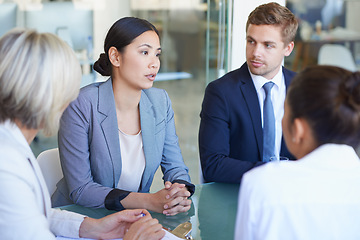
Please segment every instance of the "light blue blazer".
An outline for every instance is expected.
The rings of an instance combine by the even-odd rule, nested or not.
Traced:
[[[71,103],[64,113],[61,119],[58,141],[61,163],[64,177],[57,185],[57,189],[52,197],[52,206],[59,206],[74,203],[88,207],[104,207],[105,198],[116,186],[120,178],[122,166],[115,104],[111,78],[105,82],[92,84],[81,89],[80,93],[77,99]],[[157,168],[161,165],[164,181],[172,181],[177,180],[191,182],[188,171],[183,161],[175,129],[174,116],[170,100],[165,90],[153,88],[142,91],[140,103],[140,117],[144,152],[146,163],[138,192],[149,192]]]

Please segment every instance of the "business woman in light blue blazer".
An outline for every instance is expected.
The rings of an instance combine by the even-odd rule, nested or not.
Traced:
[[[159,36],[155,27],[145,20],[131,17],[127,17],[119,20],[111,27],[106,37],[104,47],[105,53],[101,54],[99,60],[94,64],[94,69],[105,76],[111,76],[106,82],[92,84],[81,89],[79,96],[65,111],[61,119],[59,135],[58,136],[60,156],[64,177],[57,185],[57,189],[52,197],[53,206],[57,206],[74,203],[88,207],[105,207],[112,210],[121,210],[125,208],[145,208],[168,215],[172,215],[190,210],[191,200],[187,198],[192,195],[195,188],[190,179],[187,168],[183,161],[175,129],[174,116],[170,100],[165,90],[152,88],[153,82],[160,66],[159,56],[161,52]],[[165,183],[164,189],[152,194],[148,193],[155,173],[160,165]],[[135,154],[126,152],[134,147],[130,140],[128,148],[120,149],[127,140],[122,138],[122,134],[131,137],[140,135],[140,146],[135,146]],[[120,189],[119,186],[124,171],[128,176],[125,184],[134,180],[128,177],[134,175],[140,176],[139,181],[135,181],[136,191],[128,190],[123,181]],[[142,160],[142,166],[138,167],[138,160]]]

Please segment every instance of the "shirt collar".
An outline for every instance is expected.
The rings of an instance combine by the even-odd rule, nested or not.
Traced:
[[[249,71],[250,75],[254,84],[255,88],[257,92],[262,88],[264,84],[270,81],[274,82],[276,86],[280,89],[281,84],[283,76],[282,67],[280,67],[278,73],[270,80],[266,79],[266,78],[259,75],[252,74],[249,68]]]
[[[31,157],[33,154],[29,145],[25,137],[22,133],[21,131],[15,123],[10,121],[11,120],[8,120],[3,123],[0,124],[0,127],[4,129],[9,135],[13,136],[14,139],[25,149],[26,149],[28,155],[29,154]]]
[[[333,167],[338,169],[343,168],[347,168],[360,167],[360,160],[353,147],[343,144],[338,144],[328,143],[320,146],[305,156],[298,161],[304,162],[308,162],[314,166],[318,165],[324,168],[328,168]]]

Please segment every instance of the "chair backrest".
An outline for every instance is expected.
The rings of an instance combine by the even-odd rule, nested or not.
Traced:
[[[350,71],[355,71],[357,70],[355,62],[353,57],[349,49],[342,45],[338,44],[325,44],[320,48],[318,58],[318,64],[321,65],[331,65],[341,67]]]
[[[63,176],[63,175],[60,163],[59,153],[58,148],[53,148],[55,149],[44,150],[46,151],[41,152],[37,158],[39,164],[43,175],[50,195],[52,195],[56,189],[56,185],[58,182]]]

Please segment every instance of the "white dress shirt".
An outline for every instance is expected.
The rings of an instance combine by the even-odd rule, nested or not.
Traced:
[[[298,240],[318,240],[322,239],[331,240],[356,240],[360,239],[360,161],[354,149],[346,145],[326,144],[321,146],[300,160],[281,162],[271,162],[247,172],[244,176],[240,187],[237,217],[235,228],[235,239],[248,240]]]
[[[51,208],[50,197],[43,177],[39,166],[25,138],[19,128],[13,123],[7,122],[0,124],[0,239],[14,239],[18,240],[31,239],[42,240],[55,239],[55,235],[60,235],[70,237],[79,237],[79,227],[84,219],[83,215]]]
[[[271,98],[273,106],[275,119],[275,145],[274,154],[279,155],[281,149],[282,131],[282,124],[281,124],[284,113],[284,103],[286,95],[286,88],[285,81],[282,70],[282,67],[280,67],[279,72],[275,75],[273,79],[269,80],[261,76],[252,74],[249,69],[250,74],[256,90],[259,101],[261,113],[261,121],[263,127],[263,108],[265,97],[266,96],[265,91],[263,87],[264,84],[271,81],[275,83],[271,90]]]

